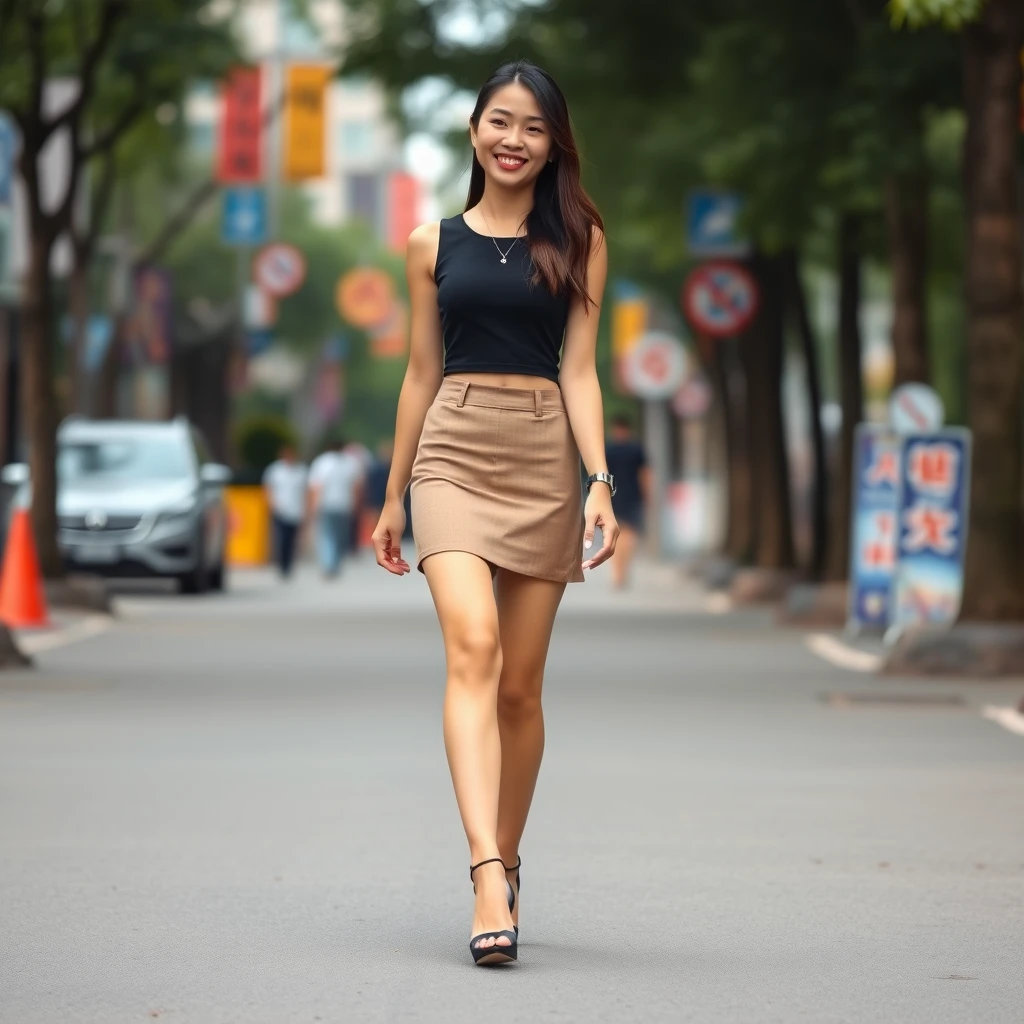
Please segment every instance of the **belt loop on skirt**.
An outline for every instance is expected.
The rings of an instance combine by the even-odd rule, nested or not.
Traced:
[[[542,417],[542,391],[539,389],[535,389],[534,391],[535,417]]]
[[[465,403],[467,393],[470,386],[470,382],[462,382],[457,401],[457,407],[462,408]]]

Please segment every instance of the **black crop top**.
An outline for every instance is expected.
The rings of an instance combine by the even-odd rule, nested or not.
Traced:
[[[471,372],[525,373],[558,382],[559,358],[570,305],[568,294],[554,296],[543,282],[531,284],[534,267],[524,238],[493,238],[473,231],[460,216],[441,220],[435,278],[443,335],[445,376]],[[501,263],[502,253],[507,253],[507,263]]]

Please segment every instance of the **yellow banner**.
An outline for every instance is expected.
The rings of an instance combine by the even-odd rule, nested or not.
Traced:
[[[612,348],[613,356],[616,360],[626,357],[646,330],[647,318],[647,302],[642,299],[629,299],[615,302],[612,311]]]
[[[283,172],[286,180],[295,181],[321,177],[325,175],[326,87],[333,69],[322,65],[290,65],[287,70],[285,87],[286,93],[283,162]]]

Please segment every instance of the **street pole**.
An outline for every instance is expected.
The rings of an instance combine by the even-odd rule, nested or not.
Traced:
[[[651,472],[652,490],[650,503],[647,512],[648,535],[653,553],[659,558],[664,556],[664,512],[667,487],[672,475],[672,445],[670,434],[672,427],[672,418],[667,400],[648,400],[643,402],[643,422],[644,444]]]
[[[269,241],[277,241],[280,223],[280,168],[282,156],[282,123],[285,116],[283,59],[284,55],[281,0],[271,0],[271,48],[266,71],[269,108],[273,113],[269,120],[267,136],[267,165],[265,169],[267,188],[267,236]]]

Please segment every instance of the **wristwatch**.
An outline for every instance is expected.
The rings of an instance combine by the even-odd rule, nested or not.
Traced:
[[[612,497],[616,494],[616,488],[613,474],[605,472],[598,472],[590,475],[586,481],[586,489],[589,494],[591,486],[594,482],[602,482],[607,484],[610,488]]]

